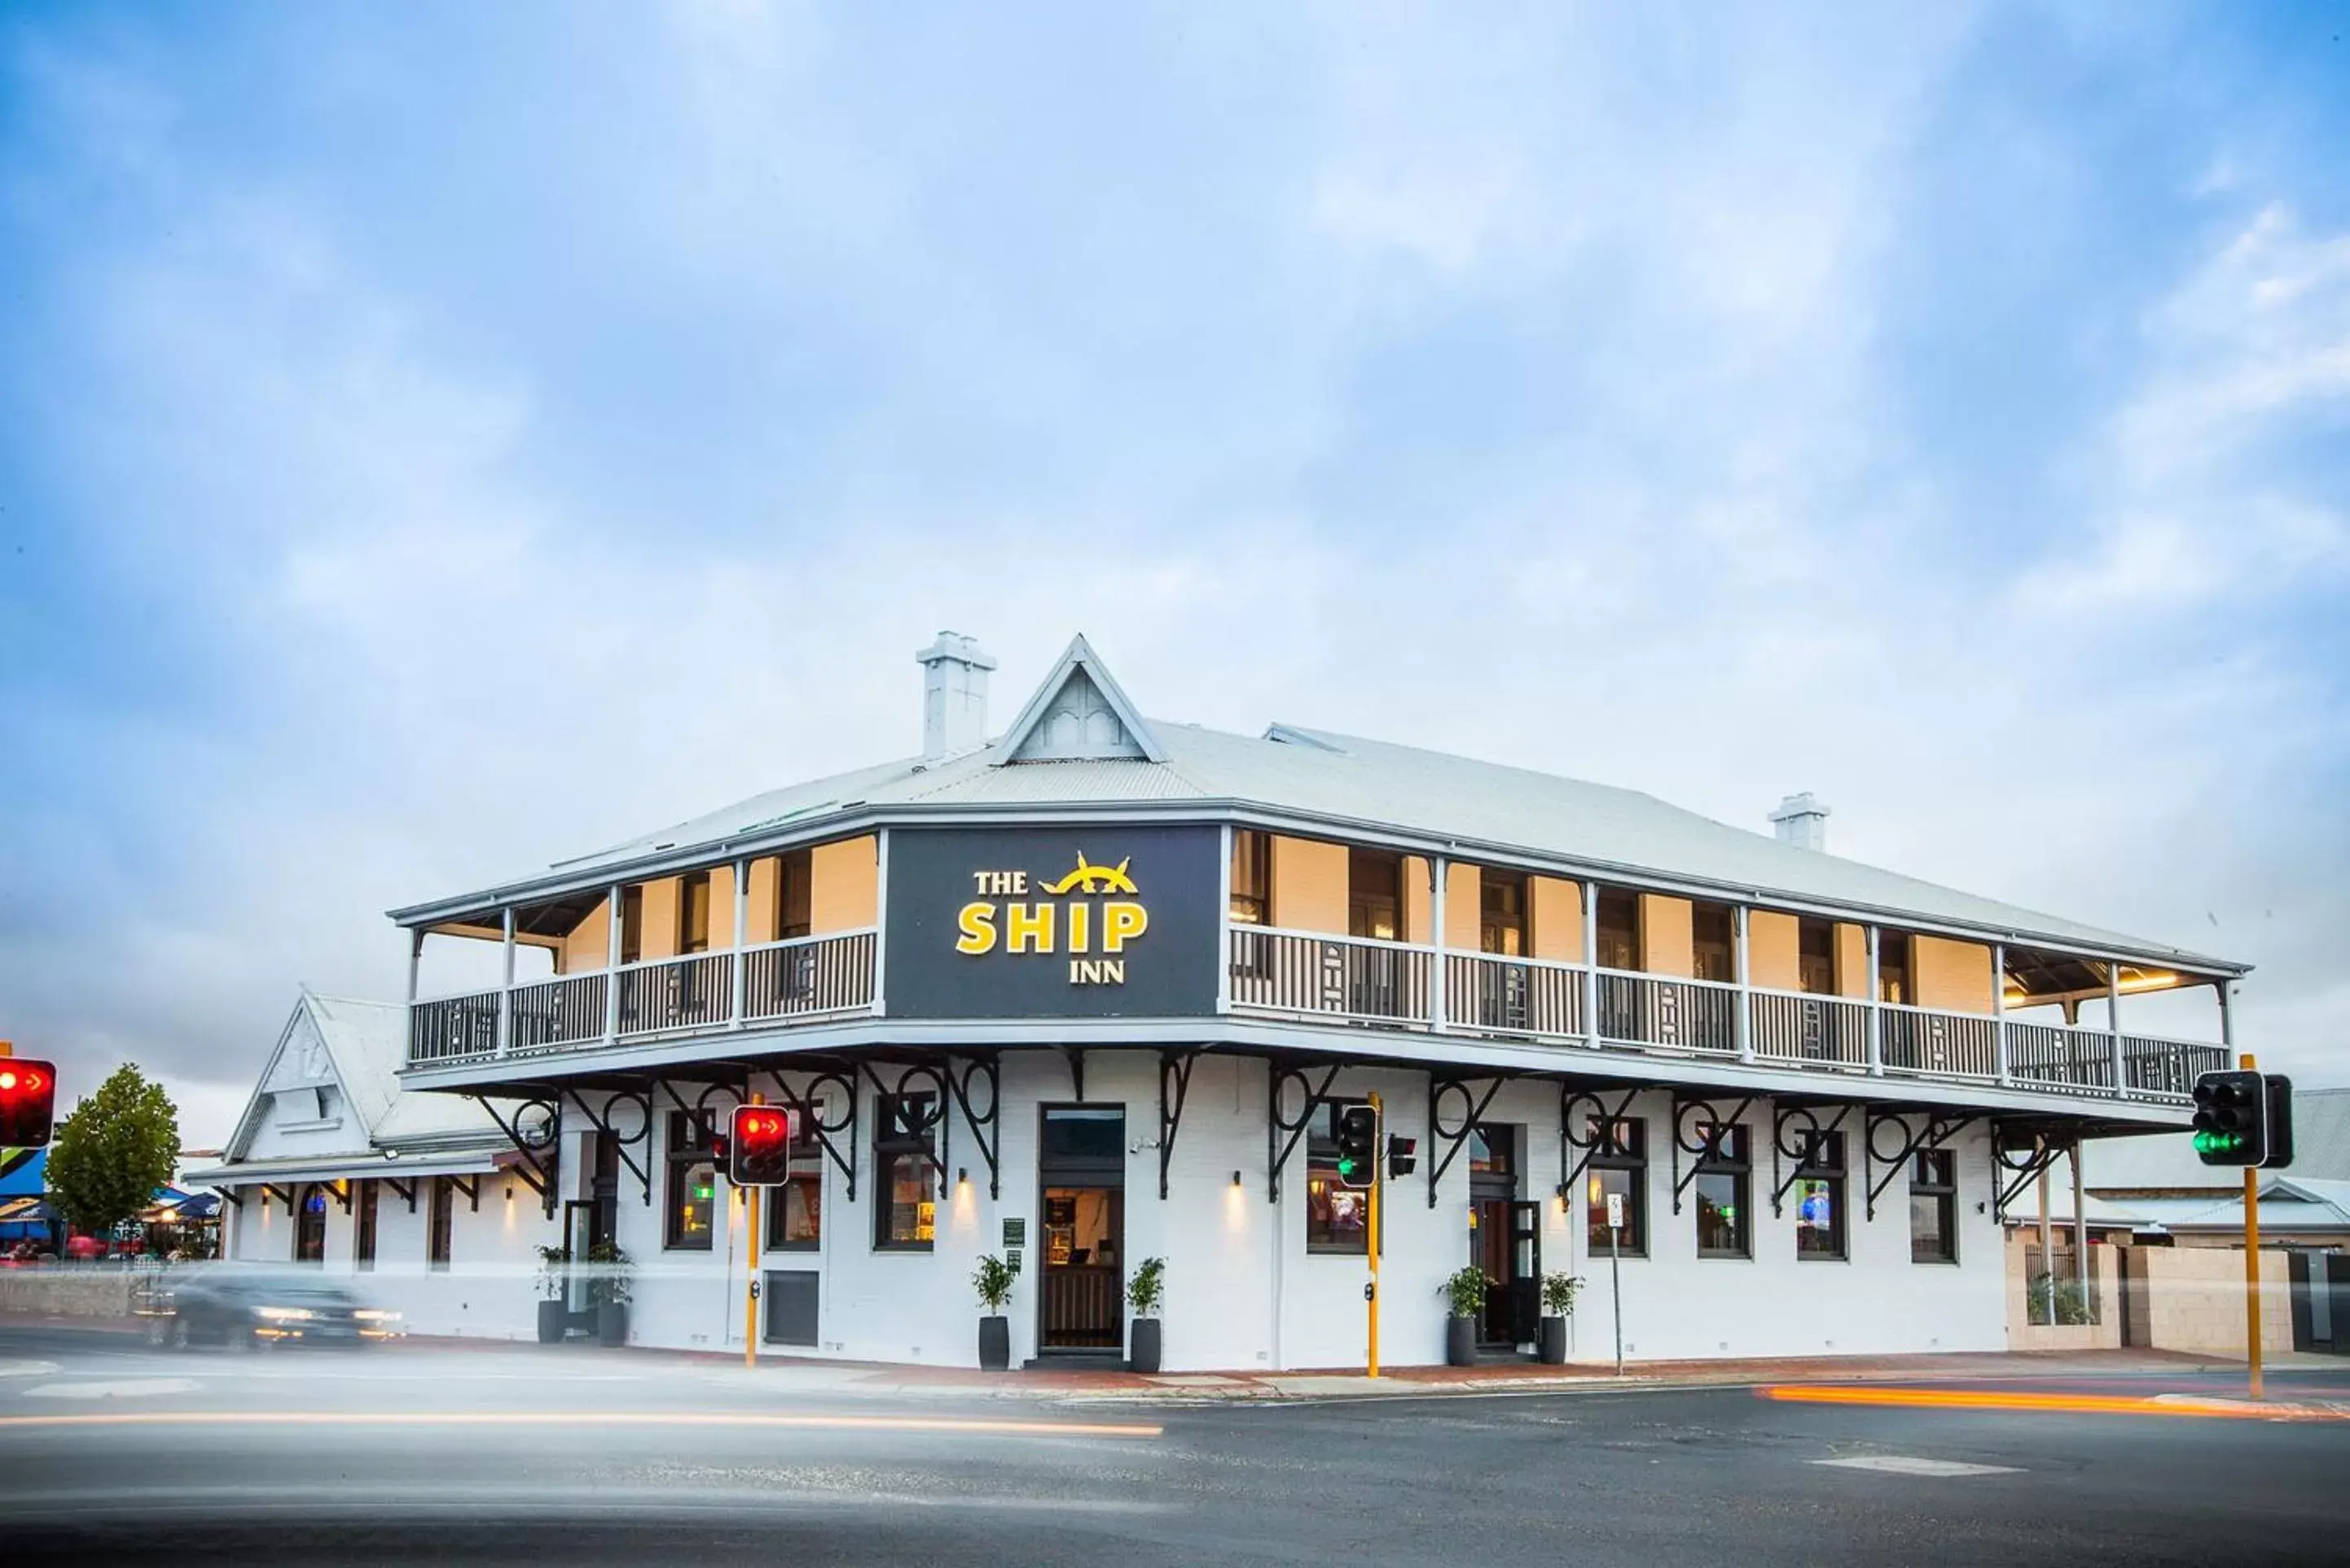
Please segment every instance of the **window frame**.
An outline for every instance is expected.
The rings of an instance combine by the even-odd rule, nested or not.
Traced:
[[[1326,1217],[1323,1224],[1324,1238],[1316,1240],[1315,1185],[1317,1179],[1326,1181],[1326,1194],[1358,1190],[1344,1188],[1337,1179],[1336,1130],[1339,1116],[1347,1109],[1369,1104],[1365,1098],[1329,1098],[1317,1103],[1305,1133],[1305,1183],[1304,1188],[1305,1250],[1309,1256],[1368,1257],[1369,1242],[1367,1195],[1363,1199],[1366,1217],[1357,1240],[1333,1239]]]
[[[1647,1117],[1630,1116],[1608,1117],[1594,1115],[1588,1118],[1587,1130],[1596,1146],[1585,1167],[1586,1225],[1586,1253],[1595,1259],[1608,1255],[1608,1227],[1605,1224],[1606,1204],[1598,1172],[1619,1172],[1625,1175],[1628,1245],[1620,1244],[1619,1257],[1643,1259],[1648,1256]]]
[[[1600,969],[1629,973],[1641,972],[1642,940],[1642,901],[1638,893],[1629,889],[1600,887],[1593,901],[1595,960]],[[1619,929],[1629,944],[1622,950],[1627,961],[1620,963],[1611,962],[1610,936]],[[1629,909],[1629,922],[1617,927],[1608,919],[1611,907]]]
[[[914,1101],[935,1106],[936,1096],[926,1090],[902,1095],[881,1094],[876,1096],[872,1151],[874,1158],[872,1251],[925,1254],[934,1251],[940,1167],[935,1136],[944,1116],[933,1116],[918,1136],[903,1132],[907,1120],[891,1106]],[[899,1239],[891,1234],[897,1166],[909,1158],[915,1161],[920,1186],[932,1210],[931,1236]]]
[[[1910,1262],[1932,1266],[1956,1266],[1960,1262],[1957,1161],[1954,1151],[1948,1149],[1918,1150],[1910,1165]],[[1941,1255],[1922,1258],[1918,1255],[1917,1202],[1921,1198],[1936,1199],[1940,1231]],[[1921,1174],[1930,1169],[1939,1169],[1943,1174],[1935,1179],[1920,1182]]]
[[[1272,834],[1261,829],[1235,828],[1232,833],[1232,854],[1228,876],[1227,919],[1231,923],[1266,927],[1272,923]]]
[[[1347,874],[1348,935],[1358,940],[1400,942],[1406,938],[1406,881],[1401,853],[1349,845]],[[1390,890],[1384,895],[1377,889],[1366,889],[1357,869],[1377,865],[1393,872]],[[1388,934],[1381,937],[1376,929],[1383,898],[1388,913]]]
[[[1706,1134],[1710,1147],[1730,1147],[1737,1151],[1732,1155],[1707,1154],[1696,1158],[1691,1186],[1697,1257],[1702,1261],[1753,1261],[1754,1229],[1752,1210],[1752,1172],[1751,1131],[1741,1122],[1724,1126],[1725,1137],[1718,1140],[1711,1136],[1717,1124],[1706,1124]],[[1708,1180],[1728,1178],[1733,1184],[1734,1201],[1731,1207],[1739,1243],[1735,1249],[1708,1246],[1703,1240],[1706,1199],[1703,1186]]]
[[[1794,1252],[1799,1262],[1845,1262],[1850,1261],[1847,1145],[1842,1130],[1818,1132],[1806,1147],[1805,1157],[1796,1167],[1791,1188],[1799,1193],[1806,1181],[1825,1183],[1831,1207],[1832,1222],[1829,1229],[1833,1250],[1806,1251],[1803,1243],[1806,1231],[1817,1230],[1804,1223],[1799,1197]],[[1818,1158],[1824,1148],[1832,1156],[1829,1159]]]
[[[1837,971],[1838,944],[1835,932],[1837,922],[1815,917],[1799,916],[1797,919],[1797,991],[1805,994],[1835,997],[1841,994]],[[1812,983],[1813,975],[1808,966],[1815,961],[1825,965],[1824,981],[1817,985]],[[1825,933],[1825,952],[1815,953],[1810,950],[1810,939],[1817,933]]]
[[[712,871],[705,869],[681,874],[678,879],[676,953],[682,958],[710,951],[712,918]]]
[[[825,1185],[824,1156],[813,1125],[824,1113],[820,1101],[810,1106],[806,1116],[795,1108],[786,1181],[771,1189],[764,1201],[764,1247],[769,1251],[804,1253],[822,1251]],[[802,1238],[789,1237],[785,1224],[789,1211],[785,1196],[795,1188],[807,1188],[813,1192],[805,1208],[815,1220],[815,1234]]]
[[[722,1220],[723,1198],[719,1189],[719,1172],[712,1143],[715,1129],[706,1131],[698,1125],[700,1118],[684,1111],[671,1110],[669,1116],[663,1158],[664,1177],[663,1186],[662,1251],[713,1252]],[[712,1175],[708,1220],[698,1236],[685,1230],[681,1198],[692,1167],[709,1166]]]
[[[1900,1005],[1916,1006],[1916,957],[1912,933],[1879,929],[1877,934],[1878,999],[1882,1002]],[[1887,965],[1887,957],[1897,951],[1899,955],[1898,964]]]
[[[1731,904],[1696,899],[1691,907],[1692,978],[1719,983],[1736,983],[1736,915]],[[1720,941],[1713,940],[1711,929],[1718,923]]]
[[[1530,957],[1533,948],[1530,876],[1521,871],[1480,867],[1478,940],[1481,953],[1507,958]],[[1497,900],[1495,894],[1509,894],[1508,898]],[[1513,940],[1515,946],[1497,945]],[[1507,906],[1496,910],[1496,901]]]
[[[784,852],[776,857],[776,875],[772,911],[774,937],[778,941],[798,940],[812,935],[813,887],[812,882],[812,852],[806,848]]]
[[[641,961],[643,951],[643,912],[645,889],[642,884],[625,886],[620,892],[619,922],[620,926],[619,961],[623,966]]]

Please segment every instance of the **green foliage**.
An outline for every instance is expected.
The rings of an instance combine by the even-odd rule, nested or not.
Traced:
[[[134,1218],[150,1207],[156,1190],[169,1183],[180,1145],[175,1106],[161,1086],[146,1079],[134,1064],[125,1064],[78,1106],[57,1128],[47,1161],[47,1182],[54,1202],[76,1228],[88,1234],[105,1235],[121,1221]]]
[[[2077,1326],[2095,1323],[2095,1316],[2090,1297],[2079,1279],[2058,1278],[2044,1271],[2032,1275],[2027,1287],[2027,1321],[2031,1324]]]
[[[594,1304],[626,1304],[629,1301],[632,1267],[630,1259],[616,1242],[603,1240],[593,1244],[588,1251],[589,1301]]]
[[[540,1267],[536,1280],[542,1298],[552,1300],[561,1295],[571,1261],[571,1253],[567,1247],[556,1245],[541,1245],[536,1250]]]
[[[1009,1263],[995,1254],[983,1254],[979,1260],[972,1279],[972,1288],[983,1304],[991,1314],[999,1314],[1010,1300],[1016,1277]]]
[[[1580,1277],[1569,1275],[1562,1272],[1555,1272],[1544,1275],[1541,1288],[1544,1309],[1546,1314],[1557,1316],[1572,1315],[1576,1296],[1585,1281]]]
[[[1489,1278],[1481,1269],[1468,1264],[1448,1276],[1440,1287],[1440,1293],[1449,1297],[1451,1315],[1457,1317],[1475,1317],[1482,1314],[1491,1284]]]
[[[1163,1302],[1165,1259],[1155,1257],[1142,1261],[1127,1284],[1127,1295],[1129,1305],[1137,1317],[1156,1317]]]

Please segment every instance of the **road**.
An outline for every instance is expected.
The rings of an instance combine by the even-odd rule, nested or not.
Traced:
[[[2309,1563],[2338,1559],[2350,1537],[2350,1422],[1796,1404],[1726,1387],[1240,1405],[994,1397],[967,1388],[872,1397],[831,1368],[766,1367],[588,1348],[390,1346],[361,1353],[156,1353],[113,1337],[0,1330],[0,1535],[7,1562],[432,1562],[1184,1564],[1883,1563]],[[2350,1408],[2350,1368],[2283,1376],[2286,1396]],[[2172,1383],[2140,1378],[2069,1392],[2162,1394]],[[2208,1376],[2178,1386],[2227,1392]]]

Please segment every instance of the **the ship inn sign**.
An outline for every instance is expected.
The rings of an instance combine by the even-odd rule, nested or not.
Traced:
[[[899,829],[890,835],[885,1002],[889,1015],[932,1018],[972,1017],[1160,1016],[1212,1012],[1215,989],[1219,835],[1213,828],[1089,825],[1084,828]]]

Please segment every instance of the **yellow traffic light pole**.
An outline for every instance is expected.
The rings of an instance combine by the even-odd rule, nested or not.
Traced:
[[[2256,1400],[2262,1398],[2262,1334],[2260,1277],[2258,1201],[2258,1166],[2247,1166],[2243,1171],[2244,1190],[2246,1310],[2250,1397]],[[2240,1057],[2240,1068],[2249,1071],[2256,1067],[2255,1056],[2248,1052]]]
[[[1372,1181],[1369,1188],[1367,1220],[1368,1235],[1367,1251],[1370,1282],[1367,1301],[1367,1376],[1379,1377],[1379,1313],[1378,1286],[1380,1258],[1380,1202],[1386,1167],[1383,1107],[1380,1096],[1374,1091],[1367,1097],[1378,1119],[1378,1131],[1374,1137]]]
[[[758,1270],[760,1262],[762,1189],[755,1185],[744,1189],[748,1233],[745,1305],[745,1368],[755,1368],[757,1336]],[[753,1092],[747,1103],[755,1106],[764,1105],[764,1094]]]

